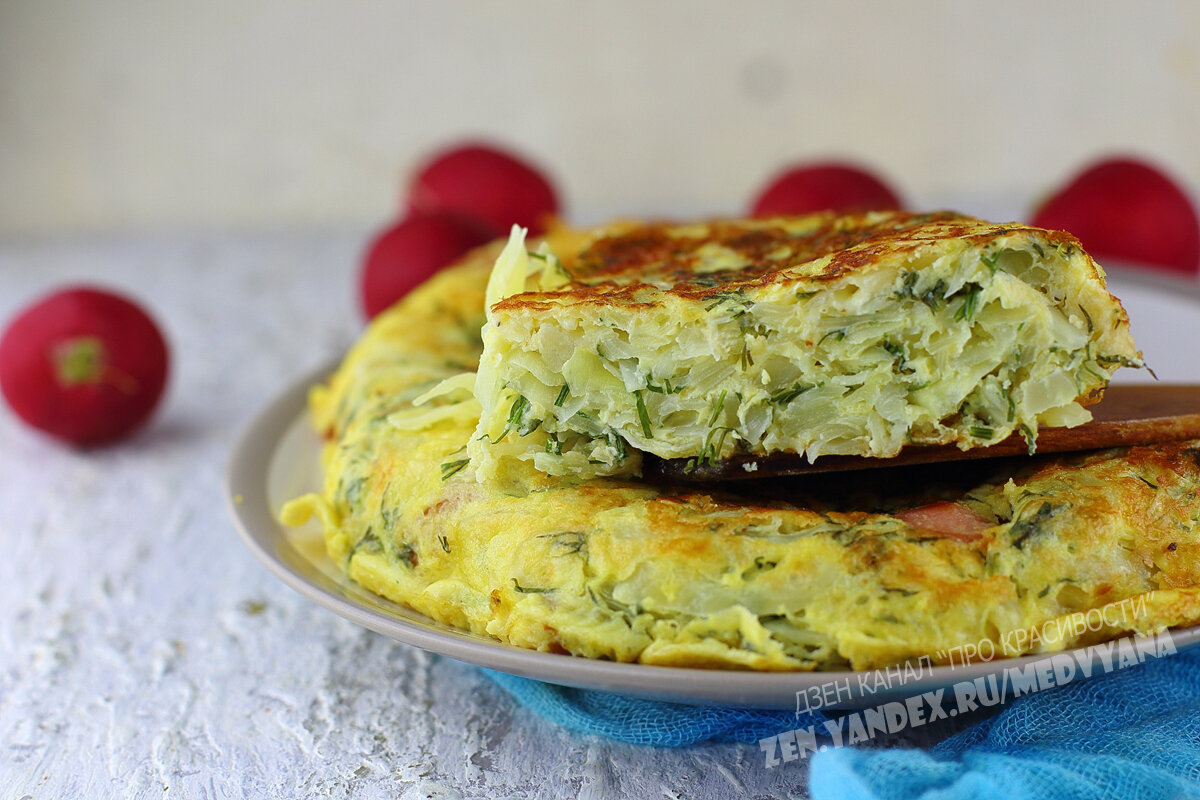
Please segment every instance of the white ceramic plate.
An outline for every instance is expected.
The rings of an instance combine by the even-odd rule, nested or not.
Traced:
[[[332,370],[328,367],[297,381],[258,415],[239,437],[227,474],[227,504],[244,542],[275,575],[301,594],[349,620],[395,640],[476,665],[559,684],[677,702],[796,710],[798,697],[815,698],[820,692],[832,699],[827,708],[852,708],[872,706],[994,675],[1003,680],[1006,671],[1049,658],[1043,655],[913,671],[902,679],[851,672],[769,673],[676,668],[600,661],[522,649],[441,625],[418,613],[362,589],[347,579],[325,554],[321,532],[316,522],[302,528],[286,528],[275,517],[284,501],[320,487],[319,439],[305,423],[306,390]],[[1180,365],[1175,353],[1185,352],[1194,360],[1196,335],[1200,330],[1200,293],[1193,284],[1116,273],[1111,282],[1114,293],[1126,300],[1141,347],[1164,380],[1200,382],[1200,363]],[[1200,626],[1173,633],[1174,647],[1180,649],[1200,643]],[[1078,650],[1067,654],[1103,672],[1103,664],[1095,650]]]

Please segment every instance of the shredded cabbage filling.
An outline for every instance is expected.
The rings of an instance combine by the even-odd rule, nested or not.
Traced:
[[[507,458],[528,461],[545,474],[586,476],[638,474],[643,452],[703,464],[737,453],[797,452],[812,460],[829,453],[892,457],[906,445],[955,443],[964,448],[988,445],[1019,431],[1034,448],[1039,425],[1073,426],[1091,419],[1080,400],[1101,391],[1118,365],[1141,366],[1127,339],[1110,334],[1120,321],[1101,281],[1086,282],[1067,262],[1083,253],[1061,252],[1026,236],[983,248],[964,245],[913,251],[898,268],[863,269],[826,283],[781,282],[723,292],[697,302],[662,290],[640,306],[560,302],[549,311],[495,311],[496,302],[524,291],[532,276],[543,293],[566,283],[557,259],[544,248],[534,259],[524,249],[524,231],[516,229],[489,282],[483,356],[474,387],[480,421],[467,450],[480,481],[498,476]]]

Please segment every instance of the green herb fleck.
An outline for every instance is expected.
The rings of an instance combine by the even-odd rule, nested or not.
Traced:
[[[1021,550],[1026,540],[1031,536],[1040,532],[1043,524],[1058,513],[1059,507],[1053,505],[1048,502],[1043,502],[1035,513],[1031,516],[1027,516],[1014,522],[1009,530],[1012,537],[1011,545]]]
[[[569,387],[567,384],[563,384],[554,403],[554,407],[561,407],[569,395]]]
[[[670,379],[663,379],[662,385],[655,385],[650,378],[647,378],[647,390],[661,394],[675,394],[681,391],[683,387],[673,386]]]
[[[605,434],[605,438],[610,448],[616,451],[618,462],[623,462],[627,458],[627,454],[625,440],[614,430],[610,428]]]
[[[1027,444],[1027,454],[1031,456],[1035,454],[1036,450],[1036,436],[1033,430],[1026,424],[1022,424],[1020,427],[1020,431]]]
[[[1001,251],[997,250],[990,253],[983,253],[980,258],[982,262],[989,270],[993,276],[996,272],[998,259]]]
[[[562,550],[554,555],[576,554],[581,552],[585,545],[585,536],[583,532],[575,531],[567,531],[559,533],[539,535],[537,538],[549,538],[553,540],[552,545]]]
[[[1132,472],[1133,477],[1137,478],[1139,480],[1144,483],[1152,489],[1157,490],[1159,489],[1159,485],[1155,483],[1143,476],[1135,472]]]
[[[1093,361],[1085,361],[1081,366],[1082,370],[1088,373],[1094,377],[1100,382],[1105,385],[1109,382],[1110,378],[1107,374],[1097,370],[1092,365]]]
[[[643,434],[647,439],[652,439],[653,435],[648,412],[641,391],[634,392],[636,400],[636,409]]]
[[[510,408],[510,412],[507,420],[510,425],[519,423],[523,418],[529,407],[529,401],[522,395],[518,395]]]
[[[983,287],[976,283],[969,283],[961,290],[955,294],[964,294],[964,298],[962,303],[956,313],[954,318],[956,321],[971,320],[977,308],[979,295]]]
[[[734,428],[726,427],[711,428],[704,441],[698,464],[715,465],[723,449],[723,446],[728,434]],[[714,435],[718,435],[717,442],[712,441]],[[684,471],[691,472],[690,468]]]
[[[393,533],[400,517],[400,509],[386,505],[386,497],[391,487],[391,482],[389,481],[380,494],[378,514],[383,522],[385,533]]]
[[[823,335],[817,344],[818,348],[828,337],[832,336],[836,337],[837,342],[844,340],[846,333],[846,329],[843,328],[830,331]]]
[[[1062,584],[1063,583],[1073,583],[1077,582],[1073,578],[1065,577],[1059,579],[1053,583],[1049,584],[1040,591],[1037,596],[1039,598],[1045,597],[1054,587]]]
[[[789,403],[797,397],[815,387],[813,384],[807,384],[802,382],[798,382],[791,387],[783,389],[769,396],[769,402],[773,404],[784,405]]]
[[[1090,315],[1087,311],[1082,305],[1078,305],[1079,309],[1085,318],[1087,326],[1087,329],[1089,334],[1094,332],[1094,326],[1093,321]]]
[[[991,440],[995,435],[995,431],[991,428],[984,426],[971,426],[969,430],[970,435],[973,437],[986,440]]]
[[[441,480],[445,481],[465,468],[469,463],[469,459],[462,459],[454,461],[448,462],[441,464]]]
[[[530,403],[526,397],[519,394],[511,406],[505,430],[501,438],[515,425],[520,436],[525,436],[532,432],[541,424],[541,419],[527,420]]]
[[[715,299],[705,307],[705,311],[710,311],[729,301],[742,299],[744,292],[740,289],[720,292],[714,294]],[[738,316],[746,311],[744,307]]]
[[[939,279],[931,288],[921,295],[919,299],[932,310],[936,311],[945,300],[945,293],[948,287],[944,279]]]
[[[355,543],[349,557],[351,557],[360,551],[365,553],[376,554],[383,552],[383,546],[372,526],[368,526],[360,539]]]
[[[1100,355],[1095,358],[1098,364],[1103,365],[1119,364],[1120,366],[1138,368],[1144,365],[1120,355]]]
[[[720,415],[723,410],[727,391],[723,389],[713,407],[713,409],[707,424],[710,428],[715,424]]]
[[[637,617],[643,613],[642,608],[637,604],[630,605],[618,601],[609,594],[602,591],[597,595],[590,585],[585,587],[586,591],[594,604],[622,616],[627,625],[632,627]]]
[[[905,349],[901,344],[885,339],[880,344],[883,349],[893,356],[893,358],[899,360],[895,368],[900,371],[906,371],[911,372],[914,370],[907,370],[907,355]]]
[[[524,593],[547,593],[556,591],[556,588],[545,588],[523,587],[520,585],[516,578],[512,578],[514,588],[517,592]]]
[[[342,496],[347,505],[352,506],[357,505],[365,488],[365,478],[358,477],[346,483],[343,479],[339,480],[338,491],[335,493]]]
[[[914,271],[909,271],[904,274],[901,288],[896,293],[896,298],[916,298],[915,287],[919,277],[918,273]]]
[[[398,558],[406,562],[412,568],[416,568],[419,562],[417,554],[414,548],[408,544],[403,544],[397,553]]]

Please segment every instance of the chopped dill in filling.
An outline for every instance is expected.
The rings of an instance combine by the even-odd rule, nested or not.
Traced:
[[[1142,366],[1123,310],[1104,288],[1102,273],[1070,235],[1013,224],[995,224],[947,213],[917,216],[890,211],[854,217],[814,217],[619,227],[560,259],[544,247],[531,259],[519,229],[496,263],[489,286],[483,355],[473,389],[481,419],[467,450],[477,479],[500,476],[507,458],[528,461],[545,474],[585,476],[638,474],[643,453],[708,463],[735,453],[797,452],[813,459],[830,453],[890,457],[909,444],[986,446],[1019,432],[1034,448],[1038,426],[1077,425],[1091,418],[1084,405],[1097,399],[1117,366]]]

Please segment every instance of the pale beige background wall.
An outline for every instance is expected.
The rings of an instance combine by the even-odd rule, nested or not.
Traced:
[[[1194,192],[1200,181],[1200,4],[1189,2],[824,3],[612,2],[154,2],[82,3],[0,0],[0,234],[122,230],[370,225],[393,211],[403,176],[428,148],[464,134],[487,134],[533,155],[555,172],[573,219],[585,221],[615,214],[737,211],[770,171],[786,160],[831,154],[854,156],[883,170],[916,206],[950,206],[1011,217],[1085,159],[1113,149],[1142,151],[1171,168]]]

